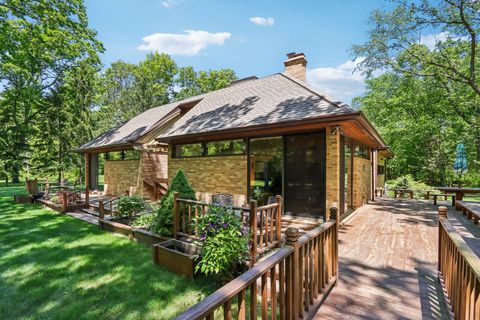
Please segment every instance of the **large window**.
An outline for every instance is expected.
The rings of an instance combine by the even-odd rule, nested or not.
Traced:
[[[251,139],[249,143],[250,157],[250,197],[258,201],[259,205],[262,205],[272,201],[275,195],[282,195],[282,182],[283,138],[281,137],[270,137],[268,138],[263,138]]]
[[[173,157],[190,157],[213,156],[238,155],[245,154],[246,151],[245,142],[244,140],[227,140],[223,141],[215,141],[203,143],[185,144],[179,144],[174,146],[173,151]]]

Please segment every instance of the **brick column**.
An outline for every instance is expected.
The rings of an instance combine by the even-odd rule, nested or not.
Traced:
[[[340,154],[341,156],[340,147],[341,146],[340,139],[340,132],[337,131],[335,135],[332,134],[334,127],[328,127],[326,131],[326,203],[325,208],[326,220],[330,220],[328,209],[329,208],[334,206],[343,205],[338,203],[340,199]]]

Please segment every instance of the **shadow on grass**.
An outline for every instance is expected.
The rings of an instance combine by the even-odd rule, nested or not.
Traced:
[[[0,188],[0,296],[2,300],[0,307],[0,319],[29,318],[64,318],[98,319],[111,318],[142,319],[146,318],[169,319],[191,306],[213,291],[220,285],[211,279],[201,278],[195,281],[182,278],[153,264],[151,249],[122,237],[99,230],[94,226],[68,216],[62,215],[35,205],[14,204],[12,196],[22,188]]]

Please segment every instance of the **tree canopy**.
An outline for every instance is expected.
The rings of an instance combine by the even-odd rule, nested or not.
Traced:
[[[20,175],[31,176],[46,176],[78,180],[82,178],[83,159],[72,150],[93,137],[119,124],[148,109],[179,99],[225,87],[237,77],[232,70],[194,71],[192,67],[178,67],[175,61],[166,54],[152,53],[137,64],[115,61],[103,71],[99,56],[104,50],[102,43],[97,38],[97,33],[89,27],[86,11],[83,0],[58,1],[54,0],[0,0],[0,124],[3,130],[0,139],[0,177],[18,181]]]
[[[370,27],[366,43],[353,46],[352,51],[355,57],[363,60],[358,68],[369,77],[366,94],[355,100],[355,105],[365,111],[383,134],[395,153],[395,158],[391,161],[392,175],[411,174],[418,178],[433,184],[453,183],[456,179],[453,169],[456,145],[461,142],[466,144],[472,170],[467,177],[474,184],[480,183],[477,172],[479,167],[480,153],[480,96],[478,38],[480,27],[480,2],[463,0],[417,1],[397,0],[392,10],[384,12],[377,10],[372,13],[369,21]]]

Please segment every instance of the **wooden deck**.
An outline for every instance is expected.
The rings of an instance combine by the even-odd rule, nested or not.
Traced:
[[[438,207],[433,206],[431,201],[418,200],[389,199],[385,198],[363,208],[359,213],[341,227],[339,248],[340,262],[340,280],[318,312],[315,319],[449,319],[447,308],[443,301],[443,296],[436,277],[438,234]],[[454,209],[449,206],[449,214],[454,215]],[[442,205],[448,204],[442,201]]]

